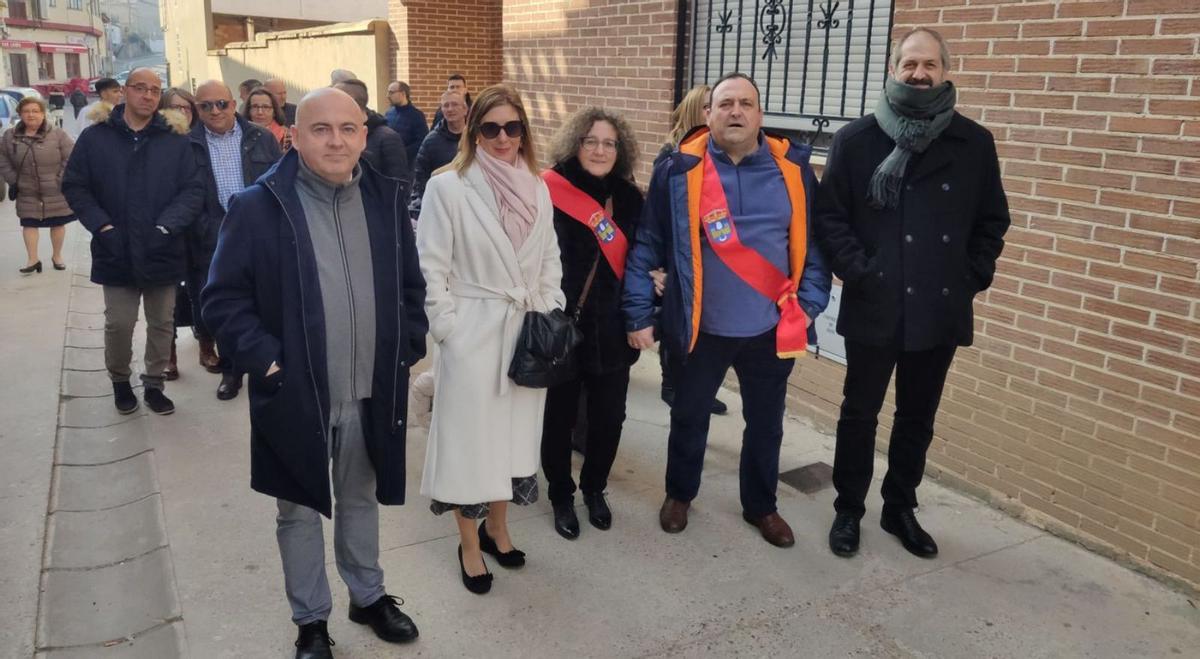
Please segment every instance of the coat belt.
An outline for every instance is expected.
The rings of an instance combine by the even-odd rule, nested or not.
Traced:
[[[525,312],[535,310],[537,296],[526,287],[518,287],[502,288],[450,278],[448,287],[451,295],[461,298],[491,300],[504,300],[508,302],[503,323],[502,348],[505,352],[501,354],[498,378],[498,393],[502,396],[508,393],[509,385],[508,370],[512,360],[518,333],[523,322]],[[456,322],[462,322],[463,318],[458,318]]]

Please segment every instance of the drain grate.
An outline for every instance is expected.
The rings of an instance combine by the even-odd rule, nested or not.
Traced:
[[[832,485],[832,467],[824,462],[818,462],[780,473],[779,479],[794,488],[806,494],[813,494],[827,488]]]

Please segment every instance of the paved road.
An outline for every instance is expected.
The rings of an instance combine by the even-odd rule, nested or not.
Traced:
[[[423,635],[415,645],[397,650],[345,619],[346,598],[330,565],[336,608],[330,628],[341,657],[430,656],[539,656],[651,657],[699,656],[1156,657],[1193,654],[1200,645],[1200,614],[1186,596],[931,482],[922,488],[922,520],[941,542],[942,556],[934,561],[917,560],[878,528],[877,508],[864,521],[864,551],[852,561],[835,558],[824,548],[833,492],[807,495],[780,485],[780,510],[797,531],[796,547],[772,548],[740,519],[736,489],[741,406],[729,392],[730,416],[714,419],[703,487],[686,533],[670,537],[657,529],[656,514],[662,495],[667,409],[657,398],[656,360],[645,359],[635,367],[626,431],[609,488],[616,521],[607,533],[585,526],[581,539],[570,543],[553,534],[547,502],[513,511],[512,531],[530,564],[516,573],[494,566],[496,585],[485,598],[468,594],[459,582],[452,520],[434,517],[417,492],[425,442],[424,429],[409,429],[410,503],[383,511],[381,531],[389,591],[404,598]],[[6,449],[0,572],[1,657],[30,657],[38,618],[37,644],[51,657],[287,657],[293,638],[274,538],[274,502],[249,490],[246,398],[222,404],[213,395],[218,379],[196,366],[196,344],[184,331],[180,346],[181,379],[167,387],[179,410],[170,417],[138,416],[124,424],[111,409],[102,372],[95,368],[97,290],[57,272],[18,281],[16,233],[4,232],[0,281],[6,293],[4,367],[18,385],[0,388],[6,419],[0,440]],[[787,419],[782,468],[832,460],[832,441],[800,419]],[[47,504],[54,445],[60,448],[54,498]],[[73,392],[62,406],[58,441],[53,431],[60,387]],[[43,562],[43,529],[54,532]],[[37,601],[40,569],[48,591]]]

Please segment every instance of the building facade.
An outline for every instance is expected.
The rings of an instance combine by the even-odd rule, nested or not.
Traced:
[[[1171,0],[878,0],[872,3],[691,0],[492,0],[463,24],[457,2],[427,0],[391,0],[396,73],[414,83],[414,98],[429,112],[447,73],[482,63],[471,88],[502,81],[516,85],[525,94],[539,147],[568,114],[589,103],[624,111],[637,129],[643,157],[636,178],[648,181],[648,163],[667,133],[670,110],[683,89],[738,68],[753,74],[763,88],[768,125],[821,145],[839,125],[873,111],[893,39],[917,24],[936,28],[950,40],[960,111],[984,124],[996,138],[1013,220],[994,286],[976,299],[976,344],[959,352],[948,382],[927,472],[1005,511],[1161,578],[1200,588],[1200,56],[1200,3]],[[836,359],[801,359],[791,381],[790,403],[822,429],[834,429],[845,370]],[[891,402],[881,417],[880,450],[886,449]]]
[[[104,66],[108,49],[96,0],[7,0],[0,37],[0,47],[3,51],[4,78],[6,85],[37,88],[45,94],[63,91],[72,80],[85,80],[107,72]]]

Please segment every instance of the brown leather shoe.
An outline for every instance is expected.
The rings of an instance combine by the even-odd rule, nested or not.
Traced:
[[[686,528],[688,520],[687,515],[691,503],[675,500],[668,496],[665,499],[660,510],[660,525],[663,531],[670,533],[680,533]]]
[[[212,374],[221,373],[220,360],[216,352],[213,339],[198,339],[199,347],[199,364]]]
[[[779,547],[791,547],[794,543],[794,535],[789,525],[776,511],[756,519],[743,512],[743,518],[746,522],[758,528],[763,538],[772,545]]]

